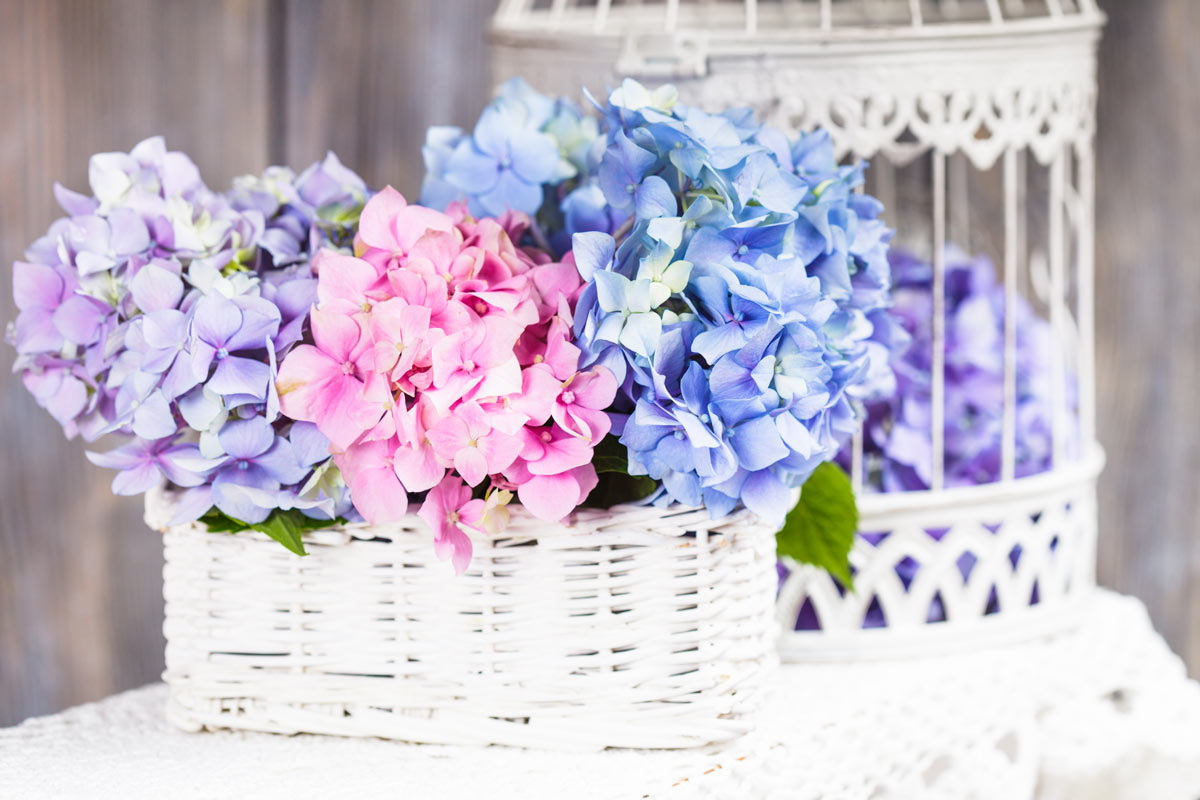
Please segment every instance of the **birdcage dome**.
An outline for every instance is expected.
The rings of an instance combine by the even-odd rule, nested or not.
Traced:
[[[495,30],[517,34],[539,31],[565,36],[579,35],[610,41],[664,37],[699,37],[724,50],[749,42],[759,49],[765,41],[786,44],[815,43],[824,45],[840,41],[924,40],[933,37],[990,36],[1000,34],[1041,34],[1093,27],[1102,16],[1094,0],[502,0],[495,21]]]
[[[839,155],[871,158],[882,152],[895,163],[906,162],[930,148],[964,152],[980,168],[989,168],[1006,148],[1032,146],[1043,161],[1066,139],[1091,136],[1094,101],[1094,49],[1104,17],[1093,0],[503,0],[494,18],[491,33],[496,78],[520,75],[543,91],[578,97],[582,86],[598,96],[627,76],[649,83],[674,82],[684,100],[704,107],[752,106],[764,119],[786,130],[821,128],[829,130]]]

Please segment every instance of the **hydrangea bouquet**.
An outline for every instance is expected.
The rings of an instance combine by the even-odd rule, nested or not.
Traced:
[[[837,165],[828,137],[819,132],[791,140],[740,110],[713,114],[680,104],[672,87],[650,90],[628,80],[591,114],[514,82],[507,84],[471,131],[433,127],[424,150],[427,174],[417,206],[389,187],[374,195],[332,155],[298,175],[276,167],[218,194],[205,187],[191,161],[150,139],[128,153],[92,157],[90,198],[55,187],[66,213],[13,269],[19,316],[9,331],[25,384],[72,436],[122,435],[128,442],[92,460],[119,470],[113,490],[131,495],[165,482],[178,490],[175,522],[201,520],[218,531],[257,527],[302,554],[301,530],[346,520],[394,521],[418,504],[440,554],[464,571],[471,556],[471,536],[503,531],[514,499],[536,518],[559,521],[579,505],[641,502],[707,507],[716,518],[742,507],[783,527],[780,550],[848,577],[846,558],[857,522],[849,482],[832,461],[855,426],[859,401],[893,379],[873,321],[889,296],[888,232],[878,202],[859,191],[863,167]]]

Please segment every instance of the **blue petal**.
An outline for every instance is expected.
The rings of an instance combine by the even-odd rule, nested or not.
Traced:
[[[218,434],[218,440],[224,452],[234,459],[252,459],[267,451],[275,441],[275,434],[271,425],[262,417],[253,417],[245,420],[231,420],[222,427]]]
[[[650,175],[643,180],[636,193],[636,214],[641,219],[652,219],[662,217],[672,217],[678,212],[676,197],[664,179],[656,175]]]
[[[470,139],[464,139],[455,149],[452,155],[447,159],[444,177],[447,182],[469,195],[479,195],[492,189],[498,181],[500,170],[500,164],[496,158],[479,152]]]
[[[781,525],[792,505],[792,492],[769,470],[761,470],[748,476],[742,488],[741,497],[747,508],[770,523]]]
[[[541,185],[527,182],[511,169],[500,169],[495,184],[491,189],[478,195],[478,200],[488,214],[498,216],[509,210],[516,210],[533,216],[542,205],[544,193]]]
[[[789,449],[784,443],[772,418],[764,415],[747,420],[736,427],[731,438],[731,445],[736,453],[741,466],[752,471],[765,469],[789,455]]]
[[[606,271],[612,262],[616,246],[614,238],[606,233],[594,232],[576,233],[572,238],[572,249],[577,269],[584,281],[590,282],[594,274],[600,271]]]

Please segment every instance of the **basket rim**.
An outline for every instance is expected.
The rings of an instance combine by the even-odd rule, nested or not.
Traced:
[[[567,539],[589,533],[602,535],[609,532],[636,530],[641,534],[676,540],[689,528],[715,532],[731,526],[752,525],[774,528],[743,507],[726,516],[714,518],[706,507],[693,508],[674,505],[663,507],[648,504],[619,504],[606,509],[592,508],[577,508],[561,521],[549,522],[533,516],[520,505],[510,506],[511,521],[505,531],[497,535],[483,534],[489,542],[509,544],[541,539]],[[303,531],[305,544],[344,544],[353,541],[369,542],[385,538],[395,530],[414,529],[433,536],[426,522],[410,510],[402,520],[386,523],[351,522]],[[177,492],[161,484],[145,493],[145,522],[156,531],[211,533],[197,521],[172,525],[169,521]],[[268,541],[270,537],[253,530],[232,531]],[[654,524],[669,521],[669,528],[665,530]]]

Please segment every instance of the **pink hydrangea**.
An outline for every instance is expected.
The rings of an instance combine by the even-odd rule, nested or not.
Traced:
[[[546,252],[517,246],[529,222],[523,215],[510,213],[499,219],[473,219],[458,205],[444,213],[409,204],[390,186],[369,201],[363,211],[354,257],[325,251],[312,261],[318,276],[318,303],[311,316],[313,343],[296,346],[280,367],[277,385],[282,411],[294,419],[313,422],[329,438],[357,509],[370,523],[393,521],[408,513],[408,493],[428,492],[418,513],[434,530],[437,553],[463,572],[470,561],[471,541],[467,531],[497,533],[509,518],[504,506],[515,494],[530,514],[552,522],[563,518],[585,499],[598,480],[592,462],[594,446],[610,431],[606,410],[618,390],[615,377],[603,366],[580,372],[579,351],[571,341],[572,313],[583,284],[573,262],[554,262]]]

